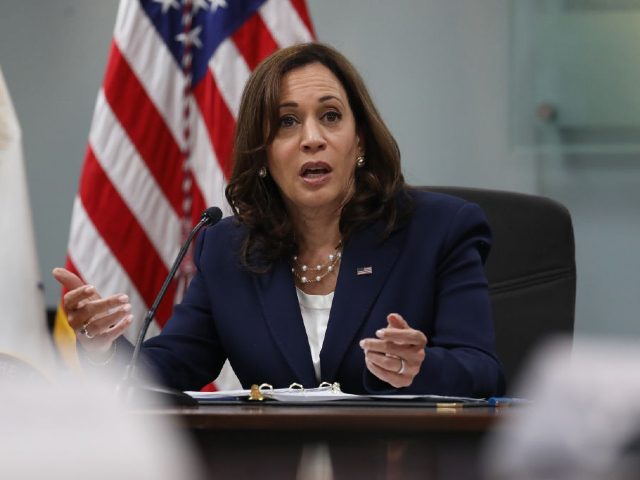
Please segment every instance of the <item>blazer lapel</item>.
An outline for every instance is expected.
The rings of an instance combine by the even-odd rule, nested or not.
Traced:
[[[401,250],[406,233],[406,228],[393,233],[388,239],[380,243],[383,225],[377,224],[354,235],[344,247],[339,274],[327,329],[320,356],[321,364],[321,381],[334,381],[339,366],[347,350],[353,343],[356,335],[384,284]],[[386,323],[386,319],[380,319],[381,325]]]
[[[269,272],[254,276],[254,281],[259,297],[263,315],[276,343],[295,374],[295,378],[291,378],[291,383],[298,382],[306,386],[313,386],[317,383],[311,357],[310,349],[299,306],[292,275],[287,261],[283,260],[275,263]]]

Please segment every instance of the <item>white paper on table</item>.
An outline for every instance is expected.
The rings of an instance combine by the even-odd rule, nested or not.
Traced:
[[[363,398],[363,397],[353,394],[347,394],[328,386],[309,389],[284,388],[276,389],[262,389],[261,393],[265,399],[268,399],[285,402],[308,402],[312,401],[319,402]],[[185,391],[186,394],[199,401],[209,401],[222,400],[230,398],[235,399],[247,399],[250,395],[250,390],[227,390],[225,391],[206,392],[192,391]]]
[[[465,403],[484,402],[484,399],[433,395],[396,395],[392,394],[380,395],[360,395],[345,393],[331,386],[325,386],[309,389],[286,388],[274,389],[262,389],[261,393],[265,399],[275,400],[282,402],[322,402],[344,400],[365,400],[370,399],[374,400],[407,401],[423,401],[427,403]],[[247,399],[250,395],[250,390],[228,390],[224,391],[206,392],[190,391],[184,392],[193,398],[201,402],[231,399]]]

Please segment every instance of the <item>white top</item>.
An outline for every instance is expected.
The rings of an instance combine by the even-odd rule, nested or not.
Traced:
[[[296,288],[300,308],[311,352],[312,359],[317,381],[320,382],[320,353],[325,336],[331,307],[334,295],[334,292],[324,295],[310,295]]]

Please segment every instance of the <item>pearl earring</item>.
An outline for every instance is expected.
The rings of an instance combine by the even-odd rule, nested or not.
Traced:
[[[357,168],[362,168],[365,164],[365,159],[364,155],[359,155],[356,160],[356,164]]]
[[[258,174],[258,176],[261,178],[265,178],[267,175],[267,170],[265,166],[263,166],[259,169]]]

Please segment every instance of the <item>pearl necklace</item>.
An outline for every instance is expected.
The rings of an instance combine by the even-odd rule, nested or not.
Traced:
[[[292,258],[294,265],[291,270],[294,275],[302,284],[315,283],[319,282],[330,273],[334,271],[341,258],[342,250],[342,241],[340,241],[336,247],[335,252],[327,256],[327,262],[323,264],[319,264],[313,267],[300,263],[297,255],[293,256]],[[300,270],[299,272],[296,267]]]

